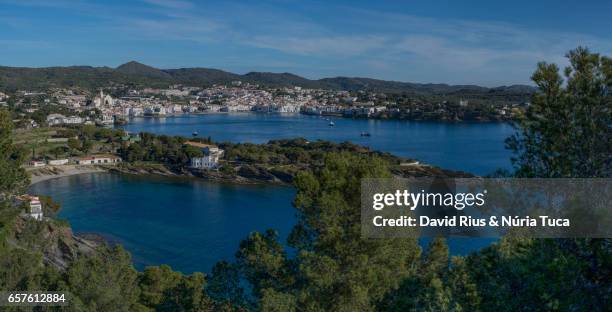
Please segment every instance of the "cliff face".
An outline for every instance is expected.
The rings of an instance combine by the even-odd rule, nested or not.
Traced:
[[[40,221],[36,221],[26,217],[21,216],[16,219],[14,236],[11,240],[12,245],[16,247],[36,251],[42,253],[43,257],[43,263],[46,265],[51,265],[61,270],[65,270],[71,262],[84,255],[90,255],[96,252],[97,243],[75,236],[69,226],[52,220]]]

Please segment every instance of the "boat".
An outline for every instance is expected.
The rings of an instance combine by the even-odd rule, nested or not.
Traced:
[[[195,136],[193,137],[198,136],[198,132],[197,131],[193,131],[195,132],[192,132],[192,136]]]
[[[330,121],[328,125],[331,127],[335,126],[334,122],[332,121]]]
[[[368,132],[361,132],[360,136],[361,135],[363,137],[369,137],[372,135]]]

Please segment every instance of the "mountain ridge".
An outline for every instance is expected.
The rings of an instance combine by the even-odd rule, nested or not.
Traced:
[[[194,67],[170,69],[159,69],[133,60],[113,68],[109,67],[77,66],[61,66],[36,68],[24,67],[12,67],[0,66],[0,89],[12,89],[59,87],[67,87],[78,86],[88,88],[95,88],[104,87],[111,83],[122,83],[130,85],[142,85],[156,87],[162,87],[174,84],[208,85],[226,83],[236,80],[273,87],[286,87],[297,86],[307,88],[316,88],[353,91],[367,91],[397,93],[409,93],[417,95],[445,95],[459,93],[474,93],[484,95],[488,93],[501,93],[513,95],[530,95],[536,91],[535,87],[524,85],[499,86],[490,88],[476,85],[453,85],[441,83],[417,83],[385,80],[362,77],[349,77],[341,76],[317,79],[308,79],[292,73],[254,72],[249,72],[245,74],[237,74],[219,69],[200,67]]]

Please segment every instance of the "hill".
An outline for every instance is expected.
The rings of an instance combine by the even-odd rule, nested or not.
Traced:
[[[237,80],[241,80],[242,76],[240,75],[216,69],[204,68],[181,68],[179,69],[167,69],[163,71],[167,73],[176,81],[185,84],[198,85],[206,85],[228,83]]]
[[[136,86],[159,87],[166,87],[171,84],[182,84],[196,86],[208,86],[214,84],[222,84],[237,80],[273,87],[281,87],[298,86],[306,88],[317,88],[354,91],[365,90],[369,91],[395,93],[405,93],[423,96],[449,96],[485,98],[492,96],[496,97],[527,98],[535,91],[534,87],[522,85],[504,86],[493,88],[489,88],[473,85],[427,84],[380,80],[376,79],[356,77],[336,77],[313,80],[289,73],[252,72],[242,75],[217,69],[199,68],[160,69],[134,61],[130,61],[115,68],[83,66],[34,68],[16,67],[0,67],[0,90],[8,91],[21,89],[38,90],[53,87],[72,87],[95,88],[103,87],[113,84],[124,84]]]
[[[129,75],[136,75],[154,78],[167,79],[172,79],[173,77],[169,74],[161,70],[135,61],[130,61],[130,62],[123,64],[114,69],[118,72]]]

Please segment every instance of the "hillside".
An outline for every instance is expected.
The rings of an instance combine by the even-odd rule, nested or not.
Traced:
[[[116,68],[115,71],[125,74],[130,75],[136,75],[148,77],[152,78],[169,79],[174,78],[169,74],[159,69],[134,61],[129,62],[121,65]]]
[[[217,69],[203,68],[182,68],[178,69],[168,69],[163,71],[167,73],[176,81],[187,84],[198,85],[205,85],[227,83],[237,80],[241,80],[243,76]]]
[[[197,86],[205,86],[230,82],[236,80],[275,87],[298,86],[306,88],[318,88],[355,91],[363,90],[394,93],[405,93],[423,96],[447,96],[451,95],[469,98],[506,97],[526,99],[535,91],[534,87],[521,85],[489,88],[473,85],[426,84],[392,81],[355,77],[337,77],[312,80],[289,73],[252,72],[242,75],[217,69],[201,68],[158,69],[135,61],[131,61],[115,68],[82,66],[35,68],[15,67],[0,67],[0,90],[8,91],[21,89],[34,90],[44,89],[52,87],[72,87],[95,88],[107,86],[111,84],[125,84],[137,86],[160,87],[166,87],[171,84],[183,84]]]

